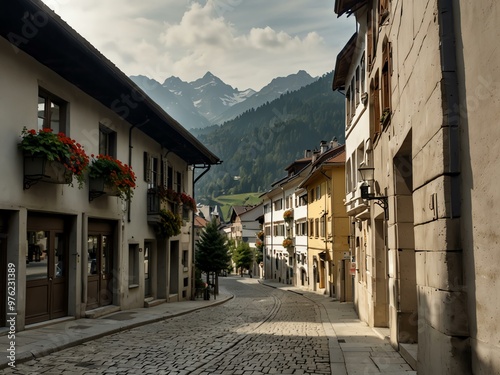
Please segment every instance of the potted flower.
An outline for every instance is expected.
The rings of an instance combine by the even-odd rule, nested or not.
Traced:
[[[24,152],[24,168],[25,188],[28,188],[35,183],[39,181],[72,185],[73,176],[77,178],[78,186],[81,189],[85,180],[85,171],[89,163],[89,159],[81,145],[61,132],[57,134],[53,133],[52,129],[46,128],[37,131],[33,129],[29,130],[24,126],[21,135],[22,139],[18,146]]]
[[[291,209],[286,211],[285,211],[283,215],[284,220],[288,223],[292,221],[293,219],[293,210]]]
[[[135,186],[136,177],[130,166],[108,155],[99,155],[95,157],[91,155],[93,159],[89,167],[90,190],[91,198],[95,195],[98,196],[104,194],[120,197],[122,199],[131,198],[133,194],[133,190]]]
[[[264,233],[263,231],[259,231],[257,234],[257,238],[261,240],[261,242],[264,238]]]
[[[286,248],[289,248],[293,246],[293,240],[291,238],[287,238],[283,240],[282,246]]]
[[[160,212],[160,220],[155,226],[155,232],[159,237],[167,239],[171,237],[175,236],[181,233],[182,221],[178,214],[174,214],[172,211],[163,209]]]
[[[181,193],[180,196],[180,201],[182,202],[183,206],[190,210],[195,212],[197,211],[195,199],[185,193]]]
[[[257,249],[260,251],[262,251],[263,247],[263,241],[259,239],[257,239],[255,244]]]

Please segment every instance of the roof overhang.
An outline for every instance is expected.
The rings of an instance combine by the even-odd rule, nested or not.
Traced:
[[[346,81],[352,62],[354,54],[356,48],[358,32],[355,32],[341,51],[337,56],[334,74],[332,85],[332,90],[344,90],[346,85]]]
[[[0,6],[0,35],[12,44],[14,52],[21,50],[110,109],[131,125],[157,141],[161,146],[174,153],[191,165],[208,165],[220,163],[220,159],[210,151],[190,133],[168,114],[112,63],[49,8],[39,0],[17,0],[13,1],[3,1]]]
[[[349,16],[353,13],[355,12],[363,6],[368,3],[368,0],[335,0],[334,10],[338,17],[343,16],[341,15],[346,14]]]

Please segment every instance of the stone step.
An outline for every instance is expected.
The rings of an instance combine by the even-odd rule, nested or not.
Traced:
[[[85,312],[85,317],[91,319],[95,319],[112,313],[117,312],[121,310],[120,306],[110,305],[109,305],[90,310],[89,310]]]

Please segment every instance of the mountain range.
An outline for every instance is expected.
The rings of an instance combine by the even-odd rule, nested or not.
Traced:
[[[251,88],[241,91],[227,84],[208,71],[203,77],[191,82],[186,82],[177,77],[169,77],[162,83],[142,75],[129,77],[161,107],[188,130],[204,128],[214,124],[221,124],[234,118],[251,109],[255,109],[264,104],[274,100],[284,93],[295,91],[317,80],[301,69],[296,74],[292,74],[286,77],[279,77],[274,79],[267,85],[257,92]]]
[[[251,108],[231,120],[219,125],[214,125],[201,129],[192,129],[191,132],[209,149],[222,159],[223,164],[215,166],[196,183],[196,193],[197,201],[212,205],[212,199],[220,195],[262,192],[270,188],[271,184],[286,175],[285,167],[297,159],[304,157],[305,151],[318,149],[321,141],[330,141],[335,140],[342,144],[345,140],[344,128],[345,98],[342,94],[332,91],[333,72],[329,72],[311,83],[295,91],[283,93],[276,99],[265,103],[257,108]]]

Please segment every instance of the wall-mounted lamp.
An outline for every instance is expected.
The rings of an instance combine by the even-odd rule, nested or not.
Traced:
[[[369,193],[369,189],[370,185],[369,185],[368,181],[374,181],[374,167],[368,167],[362,162],[359,167],[358,170],[364,183],[360,186],[361,192],[361,198],[367,200],[374,200],[374,203],[380,206],[384,210],[385,218],[387,219],[388,200],[388,196],[377,196],[373,193]]]

